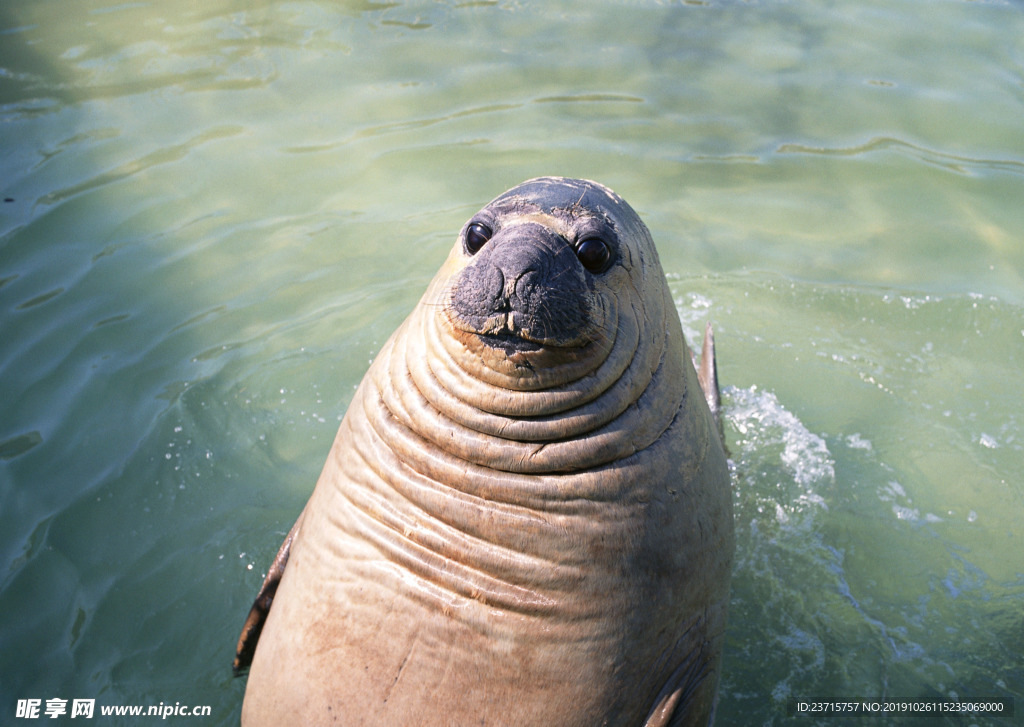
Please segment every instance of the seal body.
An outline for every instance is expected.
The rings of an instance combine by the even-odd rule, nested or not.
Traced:
[[[238,667],[245,667],[257,637],[242,713],[243,725],[705,725],[714,709],[734,547],[729,477],[724,449],[700,384],[650,235],[634,211],[612,191],[591,181],[541,177],[499,196],[466,224],[447,260],[410,316],[388,340],[366,374],[341,424],[315,490],[272,567],[240,641]]]

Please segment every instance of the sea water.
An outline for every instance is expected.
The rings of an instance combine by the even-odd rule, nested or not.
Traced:
[[[1024,697],[1024,414],[1024,133],[1024,9],[1018,2],[501,2],[204,2],[69,0],[0,5],[0,723],[31,723],[31,707],[70,719],[76,700],[92,701],[98,723],[134,725],[208,706],[191,724],[236,725],[245,682],[230,675],[235,639],[267,566],[310,492],[354,388],[388,335],[415,304],[466,219],[491,198],[526,178],[550,174],[594,178],[622,193],[651,227],[688,337],[697,346],[706,320],[715,325],[738,540],[718,717],[719,725],[785,724],[800,702],[986,702]],[[103,715],[101,708],[156,707],[155,717]],[[977,724],[1016,724],[1020,713],[975,717]],[[835,724],[843,717],[803,714],[802,723]],[[959,717],[935,714],[933,723],[963,724]]]

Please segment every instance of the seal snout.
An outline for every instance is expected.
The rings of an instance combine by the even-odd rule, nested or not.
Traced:
[[[459,329],[480,336],[484,343],[498,349],[534,350],[541,346],[566,347],[586,345],[591,330],[590,300],[592,293],[572,247],[559,233],[539,223],[531,222],[507,227],[497,232],[455,280],[450,291],[450,311],[454,325]]]

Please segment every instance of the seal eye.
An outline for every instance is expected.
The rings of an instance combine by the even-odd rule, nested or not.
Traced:
[[[474,222],[467,228],[465,236],[465,247],[469,254],[474,254],[480,250],[492,236],[492,230],[486,224],[478,222]]]
[[[608,244],[599,237],[590,237],[582,240],[576,246],[576,254],[582,265],[593,274],[600,274],[607,270],[612,260],[612,252]]]

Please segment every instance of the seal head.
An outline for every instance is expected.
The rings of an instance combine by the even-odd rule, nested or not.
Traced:
[[[465,224],[456,247],[468,258],[464,268],[451,278],[446,308],[450,333],[505,377],[503,384],[512,388],[534,388],[538,383],[537,371],[547,371],[540,379],[544,388],[580,376],[580,361],[601,361],[614,341],[608,334],[609,318],[616,313],[616,296],[610,294],[626,272],[630,256],[620,248],[618,217],[621,225],[639,221],[621,199],[595,183],[581,185],[574,180],[545,178],[530,181],[497,198]]]
[[[501,197],[468,222],[461,235],[463,250],[474,259],[452,282],[450,304],[452,330],[479,336],[484,344],[508,351],[511,360],[529,367],[529,356],[514,357],[515,352],[534,352],[546,347],[558,352],[584,347],[600,339],[605,319],[597,278],[613,265],[618,245],[615,227],[608,217],[572,204],[580,199],[567,200],[551,194],[550,188],[540,187],[546,194],[530,197],[528,188],[515,197]],[[570,186],[564,191],[575,192]]]

